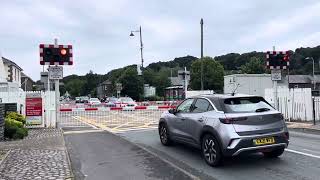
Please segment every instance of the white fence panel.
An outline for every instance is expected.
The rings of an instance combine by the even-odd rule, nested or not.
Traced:
[[[55,98],[55,92],[53,91],[48,91],[44,93],[44,98],[43,98],[45,102],[44,103],[44,108],[45,112],[44,114],[46,127],[56,127],[56,115],[55,103],[56,105]]]
[[[278,98],[276,102],[275,100],[274,102],[273,94],[273,89],[266,89],[265,92],[265,98],[270,104],[274,105],[276,103],[275,102],[278,103],[278,109],[282,114],[283,112],[284,117],[290,121],[291,120],[309,121],[313,120],[313,115],[312,108],[313,110],[312,101],[311,89],[309,88],[303,88],[305,89],[300,88],[294,89],[283,88],[279,87],[277,92],[278,94]]]
[[[43,108],[42,119],[42,123],[41,125],[37,125],[27,126],[32,128],[37,127],[56,127],[56,123],[55,118],[56,118],[55,99],[55,92],[53,91],[48,92],[30,91],[24,92],[26,91],[10,91],[8,92],[0,92],[0,98],[2,101],[2,103],[17,103],[17,111],[23,115],[26,115],[25,108],[26,110],[26,94],[30,93],[41,93]]]

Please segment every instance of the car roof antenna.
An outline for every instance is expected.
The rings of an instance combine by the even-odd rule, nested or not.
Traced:
[[[240,85],[239,82],[231,94],[233,96],[234,96],[236,91]]]

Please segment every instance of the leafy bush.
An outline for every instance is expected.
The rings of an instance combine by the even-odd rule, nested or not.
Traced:
[[[152,101],[161,101],[164,99],[162,97],[156,96],[153,96],[149,97],[145,97],[145,100]]]
[[[26,135],[27,137],[28,132],[26,128],[18,128],[16,132],[14,133],[12,138],[15,139],[23,139]]]
[[[26,118],[22,115],[16,112],[9,112],[6,117],[7,118],[15,120],[20,122],[24,125],[26,122]]]
[[[11,139],[21,139],[28,135],[28,129],[26,128],[24,128],[24,126],[22,122],[9,118],[6,118],[5,121],[5,125],[4,136]]]

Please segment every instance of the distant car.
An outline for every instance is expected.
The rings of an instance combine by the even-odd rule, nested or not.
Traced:
[[[89,103],[89,97],[85,96],[81,96],[83,97],[80,97],[80,103]]]
[[[106,99],[105,103],[107,107],[116,107],[119,102],[118,98],[114,97],[110,97]]]
[[[137,104],[132,98],[128,97],[120,97],[119,100],[120,106],[123,107],[133,107],[137,106]]]
[[[163,113],[159,122],[159,133],[161,143],[166,146],[175,141],[189,144],[200,149],[205,162],[211,166],[219,166],[224,156],[235,156],[239,154],[259,152],[263,153],[265,157],[274,158],[283,154],[284,150],[289,145],[289,133],[282,114],[276,110],[262,97],[258,96],[240,95],[236,96],[228,95],[219,95],[201,95],[186,99],[176,108]]]
[[[96,105],[100,105],[101,103],[99,99],[97,98],[90,98],[88,103],[90,103],[88,104],[92,106]]]
[[[76,103],[81,103],[81,98],[80,97],[76,97],[76,99],[75,97]]]

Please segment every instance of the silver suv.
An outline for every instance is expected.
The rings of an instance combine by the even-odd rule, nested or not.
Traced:
[[[202,95],[195,97],[186,99],[176,108],[163,113],[160,119],[158,128],[161,142],[164,145],[169,145],[174,141],[188,144],[201,149],[205,162],[211,166],[216,166],[220,165],[224,156],[235,156],[241,153],[246,153],[261,152],[267,157],[278,157],[283,153],[289,142],[289,134],[282,114],[276,110],[263,98],[258,96],[240,95]]]

